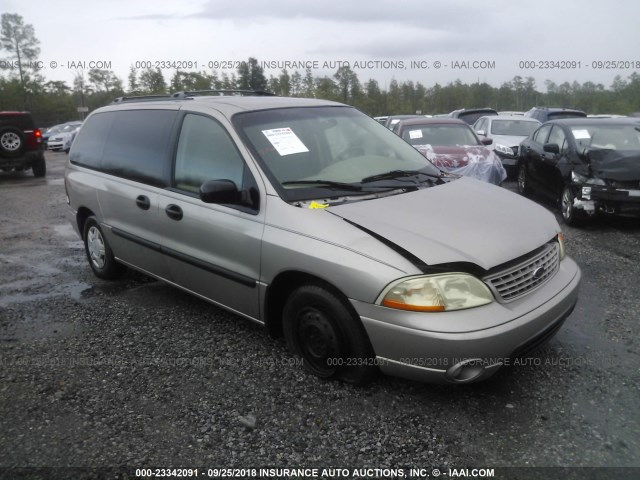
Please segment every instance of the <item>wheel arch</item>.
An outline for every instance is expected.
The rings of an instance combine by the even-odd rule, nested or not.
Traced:
[[[76,220],[79,231],[83,241],[84,239],[84,228],[86,221],[89,217],[94,216],[94,214],[89,208],[85,207],[80,207],[76,214]]]
[[[320,277],[306,272],[290,270],[278,274],[267,288],[265,298],[265,325],[269,333],[273,337],[283,337],[283,320],[282,316],[285,303],[289,295],[298,287],[311,284],[320,286],[332,292],[344,300],[345,305],[354,316],[359,320],[359,316],[349,301],[346,295],[338,288],[330,282]]]

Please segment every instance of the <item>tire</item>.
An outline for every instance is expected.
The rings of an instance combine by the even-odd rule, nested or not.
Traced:
[[[114,280],[119,278],[126,272],[126,267],[115,260],[111,249],[104,236],[99,224],[93,215],[86,220],[84,227],[83,234],[86,255],[90,266],[94,274],[100,278],[107,280]]]
[[[302,358],[304,369],[321,378],[341,380],[356,385],[364,385],[372,381],[378,374],[374,353],[364,328],[345,298],[318,284],[308,284],[300,287],[291,293],[285,304],[283,314],[283,328],[288,347],[295,354]]]
[[[16,128],[12,127],[9,127],[0,129],[0,154],[6,158],[10,158],[17,157],[23,154],[25,147],[25,138],[23,132]]]
[[[46,174],[46,165],[44,157],[40,157],[32,163],[32,170],[35,177],[44,177]]]
[[[563,188],[560,200],[561,215],[565,223],[570,226],[578,226],[584,223],[586,219],[585,212],[575,209],[574,202],[575,197],[569,185],[565,185]]]
[[[529,196],[531,193],[531,189],[529,183],[528,175],[527,170],[525,164],[520,164],[518,169],[517,182],[518,191],[521,195],[525,196]]]

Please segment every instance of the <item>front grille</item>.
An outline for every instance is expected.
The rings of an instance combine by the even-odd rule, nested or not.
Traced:
[[[556,273],[559,267],[560,258],[558,243],[554,241],[549,243],[539,252],[522,262],[499,272],[489,275],[483,278],[484,281],[493,292],[498,300],[503,303],[510,302],[539,288],[552,278]]]

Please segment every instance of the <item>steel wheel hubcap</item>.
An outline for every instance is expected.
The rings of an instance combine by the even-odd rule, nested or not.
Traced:
[[[103,268],[105,264],[105,246],[103,238],[98,228],[93,225],[89,230],[87,236],[87,248],[93,265],[99,269]]]
[[[315,309],[309,309],[301,313],[299,325],[299,336],[302,353],[310,368],[320,376],[331,376],[337,369],[342,350],[341,343],[332,323],[323,313]]]

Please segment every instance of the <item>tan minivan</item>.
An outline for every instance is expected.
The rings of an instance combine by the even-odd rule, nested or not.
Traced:
[[[188,92],[162,98],[123,98],[90,114],[71,148],[65,176],[70,220],[83,239],[89,264],[97,276],[114,280],[129,266],[266,326],[271,335],[284,335],[292,352],[302,358],[306,369],[317,376],[364,384],[380,372],[423,381],[458,383],[486,379],[514,356],[523,355],[550,339],[575,307],[581,271],[565,253],[562,234],[553,214],[519,195],[490,184],[441,172],[414,148],[373,119],[348,106],[323,100]]]

